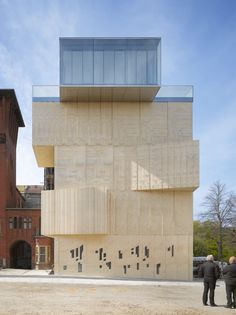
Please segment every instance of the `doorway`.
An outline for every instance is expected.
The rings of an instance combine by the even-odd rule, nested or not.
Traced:
[[[11,268],[20,269],[30,269],[32,268],[31,264],[32,256],[32,252],[30,244],[25,241],[16,241],[12,246],[10,250],[10,266]]]

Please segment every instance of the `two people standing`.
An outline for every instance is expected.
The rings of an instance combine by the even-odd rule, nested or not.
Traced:
[[[210,290],[209,298],[211,306],[216,306],[214,298],[215,294],[215,288],[217,279],[219,279],[220,275],[220,269],[218,265],[214,263],[214,259],[213,255],[208,255],[205,263],[200,266],[199,271],[199,276],[204,278],[204,290],[202,299],[203,305],[207,305],[208,297],[208,293]],[[223,274],[225,281],[226,289],[227,303],[226,308],[236,308],[236,257],[232,256],[229,260],[229,264],[223,270]]]

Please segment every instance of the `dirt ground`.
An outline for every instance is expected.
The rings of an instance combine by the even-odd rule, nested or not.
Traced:
[[[223,282],[217,286],[215,300],[219,307],[202,306],[201,300],[202,292],[202,285],[191,285],[175,286],[167,285],[163,286],[155,285],[128,286],[124,285],[100,285],[70,284],[48,283],[34,283],[0,282],[0,315],[10,315],[58,315],[62,314],[77,315],[102,315],[115,314],[124,315],[128,314],[147,315],[168,315],[172,314],[179,315],[236,314],[236,310],[232,310],[224,308],[226,302],[225,297],[225,288]]]

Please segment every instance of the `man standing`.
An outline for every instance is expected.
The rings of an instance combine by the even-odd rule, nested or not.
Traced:
[[[234,256],[233,256],[229,258],[229,265],[228,265],[223,269],[223,273],[225,280],[226,289],[227,301],[227,308],[236,308],[236,257]],[[232,300],[232,294],[233,296],[233,303]]]
[[[220,275],[220,269],[218,265],[213,262],[214,258],[213,255],[208,255],[206,259],[208,260],[200,266],[199,271],[199,277],[203,277],[204,279],[204,290],[202,299],[203,303],[203,305],[207,305],[208,293],[210,289],[209,301],[210,299],[210,305],[213,306],[218,306],[215,304],[214,297],[214,293],[217,279],[219,279]]]

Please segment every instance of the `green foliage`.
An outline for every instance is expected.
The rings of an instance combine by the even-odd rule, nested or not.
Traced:
[[[205,256],[209,254],[216,256],[217,252],[217,240],[215,235],[216,234],[212,232],[215,230],[215,226],[210,221],[202,222],[198,221],[194,221],[194,242],[193,244],[194,256]]]
[[[194,239],[193,248],[194,257],[195,256],[207,256],[208,252],[206,244],[205,245],[204,241],[198,239]]]
[[[217,225],[210,221],[200,222],[202,221],[194,221],[193,228],[194,228],[193,249],[193,256],[206,256],[211,253],[217,260],[218,248]],[[236,231],[226,226],[223,230],[224,238],[223,245],[222,260],[227,261],[230,256],[235,256],[236,250]]]

